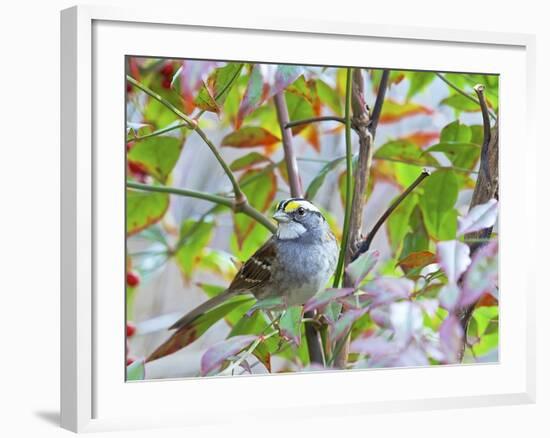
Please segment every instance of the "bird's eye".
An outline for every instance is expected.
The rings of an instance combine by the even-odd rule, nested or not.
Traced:
[[[298,215],[303,216],[305,213],[305,209],[303,207],[299,207],[297,211]]]

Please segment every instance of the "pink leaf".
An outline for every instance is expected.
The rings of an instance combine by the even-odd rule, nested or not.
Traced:
[[[353,323],[367,312],[367,308],[363,309],[356,309],[350,310],[344,313],[335,323],[332,328],[330,335],[331,341],[335,342],[339,340],[349,332]]]
[[[452,311],[457,305],[459,301],[461,295],[461,291],[459,287],[454,283],[448,283],[442,287],[439,293],[439,301],[442,307],[448,310],[448,311]]]
[[[423,326],[423,317],[421,308],[417,305],[409,301],[401,301],[390,305],[390,319],[393,330],[395,334],[395,340],[397,341],[407,342],[422,330]]]
[[[235,355],[245,348],[258,338],[257,336],[249,335],[244,335],[240,336],[236,336],[220,342],[208,349],[201,358],[201,375],[206,376],[217,368],[228,358]]]
[[[366,293],[366,297],[372,300],[372,306],[377,306],[389,303],[401,299],[408,298],[413,291],[414,287],[414,283],[412,280],[405,278],[399,278],[381,277],[369,282],[362,288]]]
[[[451,314],[443,322],[440,327],[440,344],[442,352],[444,356],[444,361],[447,363],[456,363],[462,347],[464,332],[457,317]]]
[[[369,273],[373,269],[377,262],[379,258],[379,251],[376,250],[372,251],[367,251],[360,255],[357,259],[350,263],[346,269],[346,273],[352,280],[355,287],[357,287],[361,282]]]
[[[330,301],[345,297],[349,295],[354,292],[354,288],[343,288],[339,289],[329,288],[317,294],[307,301],[304,306],[304,311],[308,311],[312,310],[317,309],[324,306],[330,302]]]
[[[498,241],[494,240],[489,243],[477,251],[474,256],[471,264],[464,277],[463,286],[463,293],[460,302],[460,306],[467,306],[474,303],[485,293],[495,294],[495,290],[498,282]]]
[[[475,206],[468,213],[465,217],[458,219],[459,224],[457,234],[458,236],[482,230],[486,228],[492,227],[495,223],[498,213],[498,201],[494,199],[490,199],[487,203]]]
[[[462,274],[470,264],[469,247],[465,244],[455,240],[440,242],[437,245],[437,258],[440,266],[447,276],[450,283],[456,283]]]

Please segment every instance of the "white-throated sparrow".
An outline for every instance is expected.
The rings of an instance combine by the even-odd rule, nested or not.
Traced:
[[[227,289],[222,293],[200,305],[173,324],[170,329],[181,329],[187,326],[203,313],[217,306],[231,297],[240,294],[253,294],[258,300],[274,297],[282,297],[284,306],[301,305],[325,287],[337,264],[338,252],[338,244],[321,212],[310,202],[301,198],[292,198],[280,202],[273,217],[278,223],[277,232],[244,263]]]

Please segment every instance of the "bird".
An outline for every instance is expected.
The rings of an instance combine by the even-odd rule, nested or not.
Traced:
[[[226,290],[195,308],[173,324],[170,329],[181,330],[187,327],[200,316],[236,295],[251,294],[258,300],[281,298],[283,308],[304,304],[325,287],[327,282],[333,274],[337,264],[339,249],[337,241],[321,211],[309,201],[303,198],[294,197],[280,201],[277,205],[273,217],[277,223],[277,230],[241,267]]]

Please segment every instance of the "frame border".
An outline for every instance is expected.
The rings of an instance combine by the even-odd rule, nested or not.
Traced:
[[[93,96],[92,57],[93,53],[92,32],[92,21],[130,22],[154,25],[182,25],[205,28],[279,31],[285,32],[428,41],[433,42],[455,42],[517,47],[526,51],[527,94],[527,143],[532,151],[536,152],[534,135],[535,71],[535,35],[525,34],[391,25],[356,22],[313,21],[286,17],[246,17],[232,18],[232,26],[228,26],[226,17],[209,14],[205,16],[191,10],[183,12],[154,9],[150,11],[102,6],[74,6],[61,12],[61,296],[61,426],[75,432],[119,429],[132,427],[123,422],[95,419],[93,409],[94,389],[93,288],[94,278],[93,257],[94,200],[93,183],[92,114]],[[413,401],[352,405],[346,408],[347,415],[356,415],[368,409],[374,412],[397,412],[401,410],[425,410],[457,408],[467,405],[471,407],[533,403],[535,399],[535,276],[531,275],[529,289],[527,339],[527,393],[467,397],[459,404],[458,399],[452,400],[423,402],[420,406]],[[528,186],[536,188],[535,175],[533,174]],[[177,427],[179,421],[175,419],[164,424]]]

